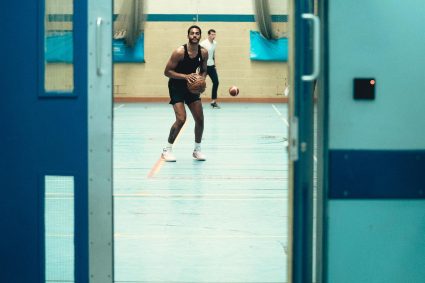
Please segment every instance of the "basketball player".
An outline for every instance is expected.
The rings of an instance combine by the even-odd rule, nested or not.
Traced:
[[[201,151],[201,143],[204,127],[204,118],[202,104],[200,98],[200,94],[191,94],[187,88],[187,81],[193,82],[196,78],[196,72],[199,67],[199,73],[205,80],[207,65],[208,51],[199,45],[201,34],[201,28],[193,24],[188,30],[187,38],[189,43],[182,45],[172,52],[171,56],[165,67],[164,75],[170,78],[168,84],[170,99],[170,103],[173,107],[176,119],[170,130],[167,146],[163,150],[162,157],[165,161],[170,162],[176,161],[172,148],[174,142],[186,120],[186,112],[184,104],[186,104],[190,110],[195,122],[195,145],[193,153],[193,158],[200,161],[206,160],[205,156]]]
[[[214,29],[210,29],[209,31],[208,29],[208,38],[204,40],[200,43],[202,47],[206,48],[208,52],[207,71],[208,76],[210,77],[213,84],[212,88],[211,99],[212,97],[211,106],[214,108],[220,108],[216,102],[217,96],[217,92],[219,84],[218,74],[217,73],[215,63],[216,63],[215,58],[215,51],[217,43],[215,40],[216,35],[216,31]]]

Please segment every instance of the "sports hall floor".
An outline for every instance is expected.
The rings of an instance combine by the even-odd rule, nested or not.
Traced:
[[[287,239],[288,208],[287,113],[287,103],[223,103],[221,109],[213,109],[205,101],[204,106],[205,126],[202,148],[207,157],[207,161],[194,161],[191,156],[194,143],[194,122],[188,109],[188,119],[174,145],[177,162],[169,163],[161,161],[160,154],[167,141],[168,134],[175,117],[172,107],[166,103],[116,103],[114,109],[114,198],[115,252],[115,282],[128,283],[193,283],[197,282],[204,283],[249,283],[286,282],[287,259],[286,255]],[[46,274],[49,282],[70,282],[59,269],[53,267],[52,272]]]

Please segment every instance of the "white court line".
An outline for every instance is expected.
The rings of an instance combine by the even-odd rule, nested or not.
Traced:
[[[114,110],[120,109],[121,108],[125,106],[126,105],[122,104],[114,108]]]
[[[273,103],[272,106],[279,116],[281,117],[282,121],[284,121],[287,126],[289,127],[289,123],[288,123],[287,119],[284,118],[281,113]],[[315,162],[317,162],[317,158],[315,154],[313,157]]]
[[[275,111],[278,115],[279,117],[280,115],[281,120],[285,123],[287,127],[289,127],[289,123],[287,119],[283,117],[282,113],[280,112],[274,104],[272,104],[272,106]]]

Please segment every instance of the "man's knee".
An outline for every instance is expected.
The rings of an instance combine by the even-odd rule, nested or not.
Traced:
[[[186,120],[186,115],[180,115],[176,117],[176,125],[181,128],[184,124]]]
[[[199,127],[203,127],[204,125],[204,118],[202,117],[197,117],[195,120],[196,125]]]

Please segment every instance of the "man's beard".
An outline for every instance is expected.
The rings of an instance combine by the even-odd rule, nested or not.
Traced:
[[[199,39],[195,38],[193,38],[189,40],[191,44],[192,43],[198,43],[199,41]]]

